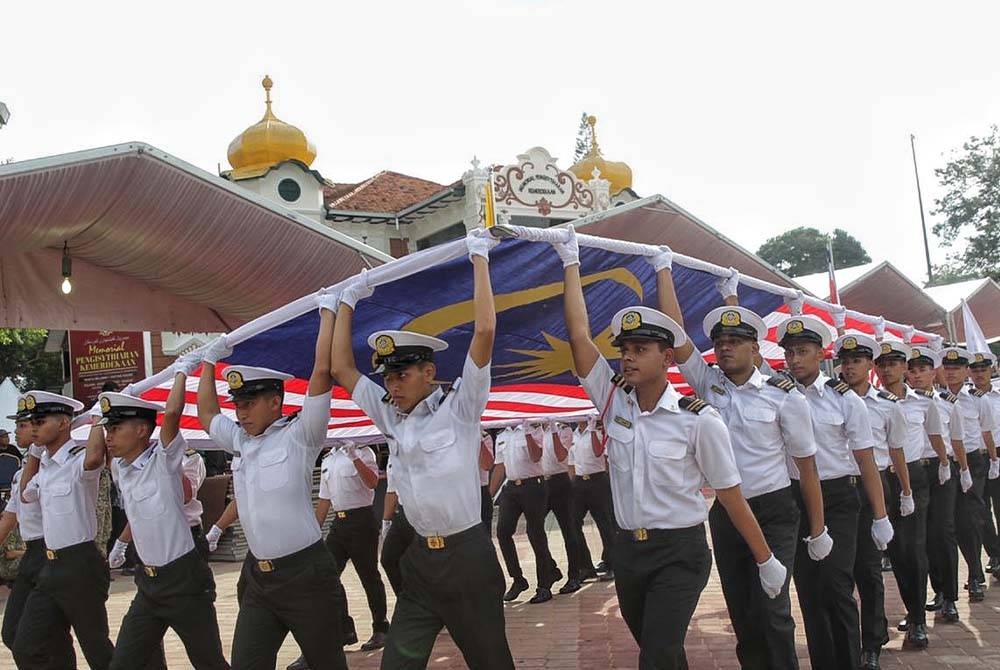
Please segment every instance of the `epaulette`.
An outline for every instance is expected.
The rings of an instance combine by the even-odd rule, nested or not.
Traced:
[[[826,385],[842,395],[846,394],[850,390],[850,386],[846,383],[841,380],[837,379],[829,379],[826,383]]]
[[[968,391],[973,397],[980,398],[984,397],[988,394],[973,387],[969,387]]]
[[[777,375],[768,378],[766,383],[788,393],[795,389],[795,384],[787,378]]]
[[[185,456],[186,456],[190,457],[195,455],[199,452],[192,448],[188,448],[185,452]]]
[[[389,392],[386,392],[381,399],[381,402],[387,404],[391,403],[391,396]]]
[[[923,397],[929,398],[933,398],[935,394],[930,390],[914,389],[915,393]]]
[[[899,397],[892,393],[883,389],[884,390],[878,390],[877,395],[880,398],[893,402],[899,401]]]
[[[698,414],[706,408],[711,406],[709,404],[699,398],[692,396],[686,396],[679,399],[678,404],[681,409],[689,411]]]
[[[81,452],[86,450],[86,445],[78,445],[70,449],[69,454],[74,456]]]
[[[442,389],[442,401],[452,392],[457,390],[460,386],[462,382],[462,378],[458,377],[452,384],[448,385]]]
[[[958,400],[958,395],[954,394],[949,391],[942,391],[939,395],[941,398],[951,403],[956,403]]]
[[[621,389],[626,393],[632,392],[633,388],[631,385],[627,384],[625,380],[624,375],[620,374],[614,374],[611,379],[612,384]]]

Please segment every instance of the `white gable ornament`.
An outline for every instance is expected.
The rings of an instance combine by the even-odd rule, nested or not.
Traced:
[[[587,215],[594,211],[595,197],[588,184],[570,172],[559,169],[550,153],[542,147],[535,147],[518,156],[518,164],[495,167],[493,176],[494,196],[498,212],[506,210],[508,214],[562,218],[575,218]]]

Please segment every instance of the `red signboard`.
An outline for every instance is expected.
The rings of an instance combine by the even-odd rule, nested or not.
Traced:
[[[73,397],[84,403],[88,407],[93,404],[105,383],[112,382],[121,388],[145,377],[145,352],[143,332],[107,331],[69,331],[69,344],[70,372],[73,388]]]

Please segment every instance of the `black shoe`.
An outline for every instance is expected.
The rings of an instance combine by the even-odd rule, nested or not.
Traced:
[[[352,631],[349,633],[345,634],[343,639],[342,646],[350,646],[358,643],[358,637],[356,631]]]
[[[555,567],[552,573],[550,587],[554,584],[563,580],[564,576],[560,569],[557,567]]]
[[[969,582],[969,602],[982,602],[985,598],[985,593],[982,585],[976,579]]]
[[[943,600],[941,594],[935,594],[933,601],[930,603],[926,604],[925,609],[927,611],[937,611],[941,609]]]
[[[523,592],[527,590],[529,586],[526,580],[522,579],[518,580],[515,580],[503,597],[504,602],[509,602],[514,600]]]
[[[873,651],[863,650],[862,652],[860,669],[865,670],[880,670],[879,657],[879,651]]]
[[[909,628],[901,646],[905,650],[919,650],[927,648],[929,642],[925,624],[914,624]]]
[[[287,666],[286,670],[310,670],[309,666],[305,660],[303,655],[300,655],[297,659]]]
[[[559,589],[558,593],[562,595],[570,594],[580,590],[582,588],[582,584],[579,580],[575,579],[570,579]]]
[[[909,629],[909,623],[907,618],[903,618],[897,625],[897,630],[900,632],[907,632]]]
[[[376,631],[367,642],[363,644],[360,648],[362,652],[371,652],[382,648],[385,646],[386,634],[387,633]]]
[[[938,615],[945,623],[953,623],[958,622],[960,618],[955,602],[947,599],[942,599],[941,609]]]
[[[590,580],[595,580],[599,578],[598,572],[594,569],[581,571],[579,581],[583,582]]]
[[[1000,568],[1000,558],[994,557],[989,559],[986,569],[986,572],[993,573],[995,577],[997,572]]]
[[[539,604],[550,601],[553,597],[550,589],[546,588],[538,588],[535,595],[529,600],[529,604]]]
[[[614,580],[614,574],[612,570],[608,570],[600,575],[598,579],[599,582],[608,582]]]
[[[604,561],[601,561],[596,567],[596,571],[600,573],[604,572],[608,572],[610,569]]]
[[[893,570],[890,558],[887,556],[882,557],[881,570],[883,572],[889,572]]]

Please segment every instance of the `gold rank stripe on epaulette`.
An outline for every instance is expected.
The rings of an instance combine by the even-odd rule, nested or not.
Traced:
[[[611,380],[612,384],[621,389],[626,393],[630,393],[633,389],[632,385],[627,384],[623,375],[621,374],[614,374]]]
[[[795,384],[788,379],[778,376],[772,376],[767,379],[767,384],[768,384],[786,392],[790,392],[795,388]]]
[[[826,385],[833,389],[840,394],[843,395],[850,391],[850,386],[846,383],[840,380],[835,379],[831,379],[826,382]]]
[[[892,393],[885,390],[879,390],[877,394],[879,398],[881,398],[893,402],[897,402],[899,399],[899,397]]]
[[[711,406],[700,398],[687,396],[681,398],[678,402],[679,408],[698,414],[706,408]]]
[[[980,398],[987,396],[986,392],[981,391],[975,388],[969,388],[969,393],[975,397]]]
[[[951,403],[956,403],[958,400],[958,396],[954,394],[949,391],[943,391],[938,395],[943,399]]]
[[[86,450],[86,446],[84,445],[78,445],[70,449],[69,454],[71,455],[75,455],[81,452]]]
[[[918,395],[929,398],[934,398],[934,392],[929,390],[915,389],[915,391]]]
[[[381,399],[381,402],[387,404],[391,403],[391,396],[389,392],[385,393]]]
[[[190,457],[195,455],[199,452],[191,448],[190,448],[185,451],[185,455]]]

